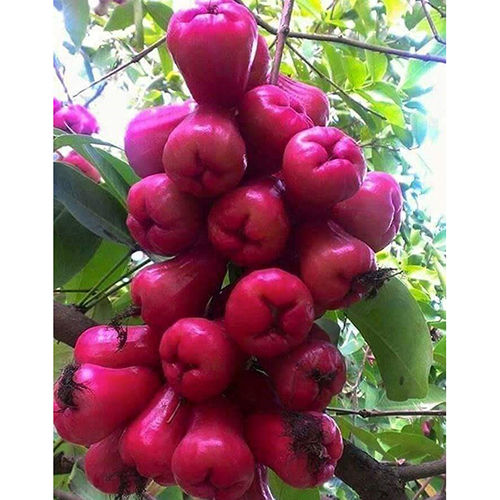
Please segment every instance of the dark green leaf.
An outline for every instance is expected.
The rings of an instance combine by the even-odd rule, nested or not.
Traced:
[[[433,441],[420,434],[414,434],[402,432],[391,431],[383,432],[377,434],[378,439],[383,443],[389,446],[392,455],[404,458],[411,459],[424,458],[429,459],[438,459],[442,457],[444,453],[443,448]]]
[[[117,5],[114,9],[109,19],[104,28],[104,30],[109,31],[119,30],[124,29],[134,24],[134,1],[130,1],[121,5]]]
[[[76,47],[80,46],[85,36],[90,17],[90,12],[88,0],[61,0],[63,12],[65,27],[73,43]]]
[[[424,317],[417,303],[403,283],[396,278],[393,278],[380,289],[375,297],[371,299],[366,299],[350,307],[345,313],[358,329],[370,346],[377,360],[388,396],[392,400],[400,401],[410,398],[424,398],[428,391],[428,377],[432,359],[432,348],[428,328]]]
[[[82,269],[91,258],[96,251],[101,241],[100,238],[80,224],[64,207],[60,211],[59,207],[55,208],[54,231],[54,287],[59,287],[63,285]]]
[[[146,10],[151,16],[155,22],[162,30],[166,31],[168,26],[169,21],[173,13],[172,9],[164,3],[157,1],[148,1],[145,5]]]
[[[276,500],[320,500],[320,495],[318,489],[296,489],[283,482],[272,470],[268,469],[269,484],[272,492]]]
[[[70,134],[54,129],[57,133],[55,136],[53,143],[53,149],[57,150],[62,147],[67,146],[77,150],[78,146],[89,144],[104,145],[102,146],[116,147],[114,145],[91,136],[87,135],[74,134]]]
[[[328,335],[332,344],[337,345],[338,343],[340,332],[340,328],[337,322],[329,319],[324,316],[316,320],[316,324],[324,330]]]
[[[125,223],[127,212],[119,202],[105,189],[72,167],[59,162],[54,162],[54,195],[81,224],[98,236],[134,247],[136,246],[129,234]]]

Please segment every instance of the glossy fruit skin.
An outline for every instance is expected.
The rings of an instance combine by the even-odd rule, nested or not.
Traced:
[[[259,34],[257,38],[257,46],[255,56],[250,69],[250,72],[246,92],[258,86],[267,84],[269,79],[271,68],[271,59],[268,47],[265,38]]]
[[[317,87],[298,81],[292,79],[280,73],[278,77],[277,85],[288,93],[296,97],[303,105],[307,114],[316,126],[326,126],[329,119],[329,101],[327,96],[322,90]]]
[[[53,98],[53,112],[54,114],[62,108],[62,102],[55,98]]]
[[[72,379],[77,384],[82,384],[83,388],[73,391],[73,406],[61,400],[59,388],[61,383],[61,377],[56,383],[54,389],[54,423],[58,433],[62,438],[70,442],[87,446],[102,439],[134,417],[143,409],[159,387],[161,383],[156,371],[145,367],[109,368],[87,363],[78,367],[74,373]]]
[[[201,316],[211,296],[218,291],[223,280],[226,270],[226,262],[209,244],[200,244],[172,259],[151,265],[140,271],[133,279],[131,285],[131,295],[133,303],[141,308],[141,315],[145,323],[152,327],[163,331],[179,319],[186,317]]]
[[[401,213],[403,202],[402,192],[398,183],[390,174],[375,171],[368,173],[362,185],[354,196],[337,204],[332,208],[331,217],[350,234],[363,241],[367,244],[376,252],[380,251],[392,241],[399,230],[401,223]]]
[[[167,32],[167,45],[177,66],[181,72],[192,95],[198,103],[232,107],[236,105],[243,95],[248,82],[250,67],[255,54],[257,43],[257,26],[253,17],[246,8],[230,0],[213,0],[209,1],[198,1],[193,8],[176,12],[170,20]]]
[[[270,268],[251,272],[240,280],[232,291],[226,304],[225,323],[228,333],[238,344],[243,351],[249,354],[265,358],[281,355],[287,352],[304,341],[312,325],[314,312],[311,294],[302,281],[297,277],[278,268]]]
[[[281,169],[282,156],[288,142],[297,133],[313,126],[312,120],[307,116],[304,106],[293,96],[274,85],[263,85],[253,89],[246,93],[240,104],[238,117],[241,133],[247,145],[247,152],[249,159],[249,170],[257,171],[263,173],[273,173]]]
[[[146,483],[147,479],[139,475],[135,468],[124,463],[120,456],[118,448],[123,429],[120,428],[102,440],[92,445],[85,455],[84,462],[85,473],[87,478],[92,485],[104,493],[111,494],[131,494],[141,490]]]
[[[99,131],[99,126],[96,119],[84,106],[72,104],[61,107],[53,116],[53,123],[54,127],[72,133],[88,135],[91,135]]]
[[[172,458],[172,468],[176,481],[182,489],[192,496],[217,500],[233,500],[240,499],[244,492],[248,490],[253,480],[255,464],[252,454],[243,437],[243,428],[241,416],[235,407],[224,398],[218,397],[194,407],[191,424],[186,435],[176,449]]]
[[[338,349],[331,343],[309,337],[308,341],[302,344],[290,352],[280,357],[269,360],[265,365],[266,370],[269,374],[279,397],[285,408],[298,411],[323,411],[329,404],[333,396],[341,392],[346,380],[346,367],[344,358]]]
[[[254,479],[250,487],[241,498],[241,500],[275,500],[270,489],[268,481],[267,469],[264,465],[257,464],[255,468]]]
[[[361,185],[366,173],[366,164],[361,149],[354,140],[338,129],[331,127],[313,127],[294,136],[286,146],[283,159],[283,176],[287,192],[287,197],[293,205],[311,205],[315,207],[327,208],[354,195]]]
[[[89,363],[111,368],[123,368],[133,366],[143,366],[156,369],[161,366],[158,350],[161,337],[161,333],[155,331],[146,325],[126,326],[126,340],[122,348],[120,345],[120,337],[116,329],[107,325],[97,325],[86,330],[78,337],[74,351],[74,359],[77,364]]]
[[[239,187],[217,200],[211,209],[208,219],[208,230],[210,240],[216,249],[236,264],[245,267],[254,267],[266,265],[278,258],[284,250],[290,231],[290,224],[283,200],[282,190],[273,179],[266,179],[257,182],[253,182]]]
[[[332,221],[307,222],[297,228],[297,244],[300,257],[300,276],[309,289],[318,307],[326,309],[335,309],[344,308],[360,300],[363,296],[363,291],[353,286],[355,279],[362,275],[376,270],[376,263],[373,250],[363,242],[346,233],[343,229]]]
[[[166,173],[175,183],[180,190],[198,197],[208,198],[217,196],[235,187],[243,177],[246,167],[245,144],[239,132],[232,112],[224,109],[218,109],[208,106],[200,106],[179,125],[168,138],[163,153],[163,165]]]
[[[186,433],[191,413],[191,406],[180,398],[171,387],[164,386],[156,394],[145,409],[127,427],[120,441],[120,454],[125,463],[136,468],[141,475],[152,478],[158,483],[164,485],[171,485],[175,483],[171,467],[172,456],[176,448]]]
[[[199,403],[219,394],[227,388],[243,359],[241,354],[235,344],[227,335],[221,322],[216,322],[201,318],[183,318],[175,323],[164,332],[160,346],[160,354],[164,374],[171,387],[182,396],[190,401]]]
[[[140,111],[129,123],[125,132],[124,143],[125,152],[130,165],[139,177],[144,178],[150,175],[163,173],[162,153],[166,142],[171,132],[197,107],[193,100],[189,100],[181,104],[173,104],[148,108]]]
[[[267,411],[278,410],[282,408],[281,404],[269,376],[261,371],[253,369],[243,369],[235,377],[231,385],[226,393],[227,397],[235,404],[243,414],[247,414],[262,411]]]
[[[286,483],[296,488],[312,488],[325,482],[334,476],[335,467],[342,454],[343,444],[340,432],[334,421],[328,416],[319,412],[289,413],[271,412],[267,413],[256,413],[247,417],[245,424],[245,436],[257,462],[268,466]],[[307,422],[310,436],[305,437],[308,443],[302,443],[294,437],[301,425],[300,421]],[[316,440],[321,452],[307,454],[301,449],[301,445],[310,444],[312,439]]]
[[[99,183],[101,179],[100,172],[89,162],[82,156],[75,151],[71,151],[60,160],[63,162],[69,164],[75,167],[79,170],[85,175],[94,181],[94,182]]]
[[[170,178],[162,173],[148,176],[132,186],[129,191],[127,201],[128,209],[127,226],[131,235],[144,250],[165,256],[174,255],[190,247],[197,241],[204,223],[204,210],[199,200],[189,194],[181,192]]]

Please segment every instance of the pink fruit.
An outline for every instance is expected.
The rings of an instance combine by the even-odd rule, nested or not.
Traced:
[[[200,106],[170,134],[163,152],[163,163],[165,171],[181,191],[186,192],[198,197],[212,197],[217,196],[235,187],[243,177],[246,167],[245,145],[236,125],[233,113],[227,110],[204,106]]]
[[[355,195],[335,205],[331,213],[332,218],[349,233],[368,244],[376,252],[380,251],[392,241],[400,228],[403,199],[400,187],[396,180],[389,174],[382,172],[369,172],[360,188]]]
[[[127,127],[124,140],[125,152],[130,165],[139,177],[143,178],[154,174],[163,173],[162,155],[165,144],[172,131],[195,109],[196,104],[190,100],[180,104],[174,104],[148,108],[141,111],[130,121]]]
[[[161,255],[174,255],[188,248],[194,244],[200,235],[204,220],[204,210],[199,200],[189,194],[181,192],[166,174],[155,174],[147,177],[132,186],[129,191],[127,201],[129,213],[127,219],[127,226],[132,236],[144,250]]]
[[[267,85],[271,69],[271,59],[266,41],[262,35],[258,35],[257,40],[257,47],[254,59],[250,69],[250,73],[246,90],[250,90],[255,87],[266,84]]]
[[[160,389],[147,406],[126,429],[121,439],[120,446],[120,454],[125,463],[136,468],[141,475],[154,479],[158,483],[164,485],[170,485],[175,483],[171,468],[172,455],[187,431],[191,410],[190,405],[179,397],[171,387],[165,386]]]
[[[161,382],[156,372],[148,367],[109,368],[91,364],[84,364],[80,366],[74,365],[67,366],[56,383],[54,389],[54,423],[58,433],[62,438],[70,442],[87,446],[102,439],[134,417],[143,409],[159,387]]]
[[[232,107],[236,105],[243,95],[248,82],[250,67],[255,54],[257,42],[257,25],[251,13],[243,6],[231,0],[213,0],[209,1],[199,0],[194,8],[179,11],[173,15],[169,23],[167,34],[167,46],[183,76],[190,91],[196,101],[201,104],[211,104]]]
[[[69,104],[69,105],[61,107],[53,116],[53,126],[67,132],[79,134],[90,135],[99,131],[99,126],[95,117],[84,107],[80,105]]]

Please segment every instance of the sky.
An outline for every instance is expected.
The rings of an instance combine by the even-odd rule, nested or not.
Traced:
[[[436,64],[433,69],[426,73],[421,82],[422,86],[433,86],[432,91],[419,98],[427,110],[428,123],[433,132],[428,134],[420,149],[405,152],[406,159],[411,162],[425,163],[430,171],[422,179],[424,185],[430,188],[429,192],[421,198],[421,203],[429,212],[434,220],[445,214],[446,206],[446,182],[445,173],[446,133],[445,118],[446,90],[446,70],[444,64]],[[137,112],[129,106],[133,98],[133,91],[128,93],[119,88],[112,80],[104,90],[103,94],[90,104],[89,110],[98,118],[100,126],[99,138],[123,147],[123,138],[126,125]],[[54,45],[57,55],[65,66],[65,82],[72,95],[88,85],[88,81],[80,74],[82,64],[74,65],[75,57],[62,47],[62,42],[68,40],[61,14],[54,9]],[[65,95],[59,82],[54,74],[54,96],[65,101]],[[91,90],[74,100],[81,105],[94,92]],[[174,8],[180,8],[187,0],[174,0]],[[85,42],[96,47],[100,41],[87,38]],[[97,3],[97,0],[91,0],[89,4]]]

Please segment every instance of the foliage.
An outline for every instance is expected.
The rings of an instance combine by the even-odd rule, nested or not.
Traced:
[[[401,231],[395,242],[376,256],[380,266],[399,268],[403,273],[400,281],[393,279],[372,302],[366,301],[347,310],[327,313],[321,322],[330,321],[329,327],[348,363],[348,381],[343,393],[332,402],[331,407],[387,410],[444,408],[446,376],[445,248],[446,230],[443,218],[436,220],[421,207],[426,190],[423,181],[428,169],[413,153],[434,133],[420,98],[431,90],[422,82],[435,63],[403,58],[341,44],[291,38],[284,54],[281,71],[325,90],[331,101],[331,124],[344,130],[362,144],[370,169],[389,172],[397,178],[403,188],[405,217]],[[54,255],[55,300],[83,305],[90,316],[104,322],[129,304],[129,275],[154,257],[137,252],[125,226],[125,201],[128,188],[137,180],[120,149],[93,137],[66,134],[56,130],[54,150],[70,146],[93,163],[105,181],[95,185],[77,170],[55,162]],[[144,0],[140,20],[132,2],[112,5],[107,16],[89,12],[87,0],[67,1],[55,2],[58,16],[63,16],[68,36],[63,46],[54,48],[58,56],[72,57],[73,65],[91,83],[136,54],[141,30],[147,47],[162,38],[174,7],[170,1]],[[297,0],[292,17],[292,31],[341,35],[377,45],[444,56],[445,46],[435,39],[419,1],[396,0]],[[364,418],[344,415],[336,418],[344,436],[378,459],[419,462],[441,457],[447,440],[444,419],[421,416],[412,418],[390,417]],[[130,101],[130,107],[136,110],[187,98],[187,89],[164,45],[116,75],[103,92],[102,83],[78,96],[74,102],[106,98],[108,92],[122,92]],[[70,475],[55,476],[55,487],[71,490],[85,498],[96,499],[104,497],[91,488],[76,465]],[[246,5],[275,27],[282,4],[274,0],[254,0]],[[318,491],[292,492],[273,475],[270,482],[278,498],[319,498]],[[445,1],[433,0],[430,15],[442,39],[446,37]],[[354,499],[358,496],[336,478],[321,489],[339,499]],[[54,345],[56,367],[69,358],[68,348]],[[160,498],[182,498],[176,489],[150,491]],[[424,490],[429,496],[440,489],[443,482],[437,477]],[[80,455],[83,449],[65,444],[70,454]],[[430,432],[424,436],[422,423],[429,422]],[[274,37],[261,30],[270,45]]]

